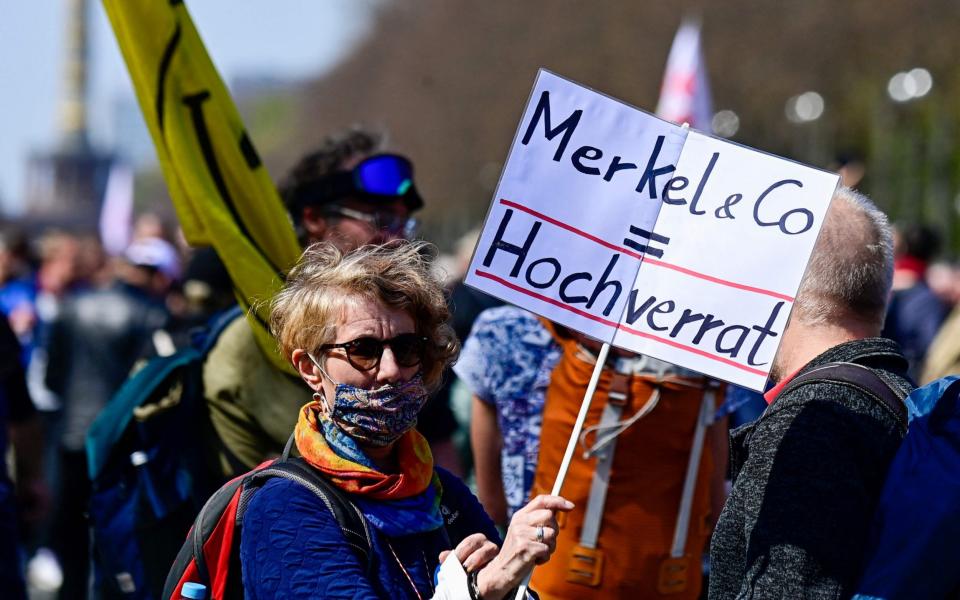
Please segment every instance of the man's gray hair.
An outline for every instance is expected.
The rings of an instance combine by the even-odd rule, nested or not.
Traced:
[[[893,239],[892,230],[887,218],[865,195],[841,186],[835,193],[812,254],[795,302],[794,314],[802,322],[809,325],[839,322],[843,320],[852,319],[880,327],[883,322],[893,276]]]

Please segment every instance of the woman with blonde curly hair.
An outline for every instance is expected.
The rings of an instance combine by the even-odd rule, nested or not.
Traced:
[[[270,479],[250,500],[243,517],[240,551],[244,592],[247,598],[504,598],[531,568],[548,560],[555,548],[556,512],[569,510],[573,504],[556,496],[539,496],[515,515],[501,547],[497,531],[473,495],[456,477],[434,465],[428,444],[415,428],[417,416],[445,369],[458,355],[459,344],[446,322],[449,316],[441,285],[430,273],[431,247],[421,242],[397,242],[382,246],[366,246],[346,255],[327,243],[311,245],[288,275],[286,287],[274,298],[270,325],[283,353],[314,392],[314,401],[302,407],[293,437],[303,460],[346,496],[368,524],[372,561],[365,563],[352,549],[336,520],[318,497],[294,480]],[[436,585],[434,575],[444,553],[452,549],[467,575],[462,586],[451,579]]]

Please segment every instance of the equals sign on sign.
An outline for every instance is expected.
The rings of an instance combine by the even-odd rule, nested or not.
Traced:
[[[669,238],[631,225],[629,228],[630,234],[643,238],[644,242],[642,243],[628,237],[623,240],[624,245],[639,252],[659,258],[663,256],[663,250],[651,246],[651,242],[657,242],[665,245],[669,244]]]

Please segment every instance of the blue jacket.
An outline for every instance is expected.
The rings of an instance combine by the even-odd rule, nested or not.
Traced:
[[[948,310],[944,303],[922,282],[908,288],[893,292],[888,308],[883,330],[881,336],[892,339],[900,344],[904,355],[910,363],[909,374],[914,380],[918,380],[928,350],[947,315]]]
[[[249,600],[284,598],[413,599],[433,596],[433,578],[440,552],[451,548],[469,534],[480,532],[499,545],[499,534],[477,500],[460,480],[445,470],[437,468],[443,490],[443,505],[451,510],[446,528],[433,532],[390,538],[371,528],[373,561],[370,574],[367,566],[347,544],[336,521],[322,502],[307,489],[294,482],[279,478],[271,480],[253,496],[243,517],[240,552],[244,593]]]
[[[960,560],[960,515],[957,510],[960,498],[960,376],[950,376],[916,390],[906,400],[910,418],[909,430],[889,469],[873,520],[873,529],[867,544],[866,566],[854,600],[886,600],[924,598],[960,598],[960,574],[956,567]]]

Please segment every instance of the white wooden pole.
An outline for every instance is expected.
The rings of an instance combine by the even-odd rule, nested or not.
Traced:
[[[604,343],[601,348],[588,386],[583,398],[579,413],[568,442],[565,453],[550,495],[560,495],[561,490],[566,476],[591,404],[596,388],[610,349],[610,343]],[[515,600],[524,600],[532,574],[532,570],[526,576],[518,590]]]

